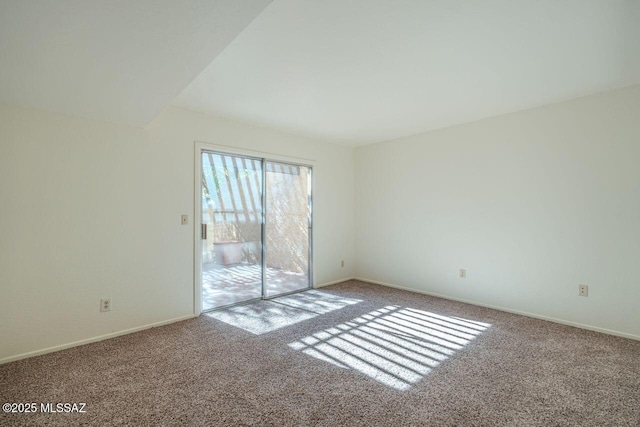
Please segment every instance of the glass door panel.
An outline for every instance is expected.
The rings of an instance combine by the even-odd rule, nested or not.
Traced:
[[[269,298],[277,295],[309,288],[311,284],[310,277],[311,202],[311,168],[307,167],[270,161],[265,161],[265,263],[265,296]]]
[[[262,297],[262,185],[263,179],[262,160],[203,151],[201,155],[202,168],[201,193],[202,222],[201,226],[202,274],[202,310],[208,310]]]

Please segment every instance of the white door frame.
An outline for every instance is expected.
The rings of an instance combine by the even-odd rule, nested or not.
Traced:
[[[199,141],[195,141],[194,158],[194,213],[193,217],[194,255],[194,285],[193,312],[196,317],[202,313],[202,285],[201,280],[202,274],[201,226],[202,220],[201,197],[201,181],[202,171],[201,152],[206,151],[214,151],[231,155],[245,156],[264,159],[268,161],[283,162],[295,165],[312,167],[311,180],[311,188],[312,194],[315,188],[316,172],[316,160],[300,158],[233,147]],[[311,254],[309,258],[310,279],[309,288],[313,288],[315,281],[315,272],[313,268],[315,255],[313,248],[313,201],[311,201],[311,226],[309,238],[309,246]]]

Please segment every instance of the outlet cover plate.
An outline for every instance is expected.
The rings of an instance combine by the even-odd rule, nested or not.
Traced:
[[[588,297],[588,285],[584,285],[583,284],[579,285],[579,296]]]

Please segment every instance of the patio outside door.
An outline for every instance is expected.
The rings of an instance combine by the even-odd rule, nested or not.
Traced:
[[[266,263],[265,288],[265,297],[271,297],[310,288],[310,281],[311,191],[311,168],[303,166],[267,161],[265,173],[266,180],[265,239],[265,259]]]
[[[262,298],[271,298],[275,296],[311,288],[311,167],[268,161],[263,159],[202,150],[200,154],[201,177],[200,190],[201,210],[200,249],[200,275],[202,311],[219,308]]]

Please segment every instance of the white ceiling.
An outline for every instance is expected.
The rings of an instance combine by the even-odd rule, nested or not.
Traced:
[[[74,0],[0,0],[0,102],[21,105],[142,127],[146,125],[218,55],[266,6],[271,0]]]
[[[381,141],[640,83],[640,0],[277,0],[267,7],[269,0],[0,0],[0,102],[21,105],[141,127],[145,126],[169,103],[195,110],[257,124],[305,136],[353,145]]]
[[[173,101],[175,105],[316,138],[357,145],[386,140],[573,98],[614,88],[640,83],[640,0],[415,0],[275,0]]]

